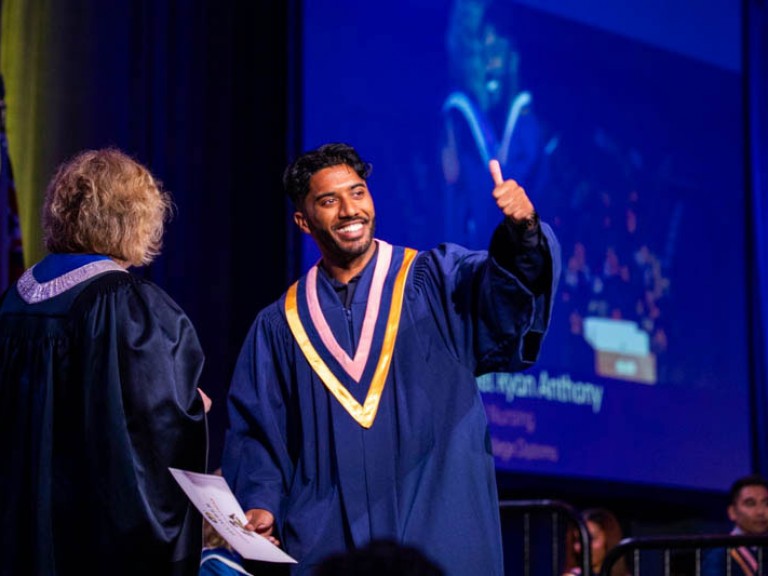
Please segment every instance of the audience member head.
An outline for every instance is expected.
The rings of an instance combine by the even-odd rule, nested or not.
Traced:
[[[615,515],[607,509],[601,508],[585,509],[581,514],[582,519],[586,525],[590,538],[590,559],[592,574],[599,574],[608,552],[620,542],[623,537],[623,532],[620,524]],[[566,563],[566,567],[571,569],[579,565],[582,557],[581,544],[576,527],[572,527],[568,532],[566,541],[569,547],[570,558]],[[611,572],[611,576],[625,576],[628,572],[625,561],[622,559],[613,565]]]
[[[621,525],[614,514],[606,509],[598,508],[593,508],[584,511],[582,514],[588,528],[590,534],[591,548],[591,560],[593,569],[596,573],[602,568],[607,552],[619,543],[623,536]]]
[[[736,531],[749,535],[762,535],[768,533],[768,480],[758,475],[749,475],[737,479],[732,485],[730,491],[730,501],[727,512],[730,520],[734,523]]]
[[[313,576],[444,576],[444,571],[417,548],[390,540],[383,539],[373,541],[364,547],[329,556],[316,567]]]
[[[165,223],[171,213],[172,205],[169,195],[161,189],[161,185],[147,169],[119,150],[112,148],[83,151],[60,166],[48,186],[45,195],[42,219],[45,245],[52,253],[89,253],[109,256],[121,264],[137,266],[148,264],[159,254]]]

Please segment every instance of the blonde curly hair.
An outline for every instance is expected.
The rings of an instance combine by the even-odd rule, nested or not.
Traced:
[[[160,252],[165,222],[172,216],[173,206],[170,196],[146,168],[118,149],[85,150],[61,165],[47,187],[43,209],[43,229],[46,248],[52,253],[95,253],[109,256],[122,263],[135,266],[148,265]]]

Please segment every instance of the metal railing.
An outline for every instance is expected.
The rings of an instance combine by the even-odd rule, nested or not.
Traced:
[[[621,558],[625,558],[633,576],[701,576],[703,559],[708,552],[717,549],[731,550],[741,547],[757,547],[757,552],[754,557],[757,563],[757,569],[754,573],[760,575],[767,575],[765,551],[768,547],[768,536],[720,535],[687,535],[626,538],[608,552],[601,570],[601,576],[609,576],[613,567]],[[735,576],[743,574],[730,554],[724,554],[722,571],[718,576]]]
[[[566,554],[567,532],[572,526],[577,529],[582,552],[581,559],[582,574],[590,574],[590,557],[589,534],[586,524],[576,509],[567,503],[556,500],[505,500],[500,502],[500,510],[505,540],[505,571],[510,576],[540,576],[548,572],[553,576],[559,576],[563,573]],[[549,550],[543,554],[537,554],[543,550]],[[515,545],[508,545],[512,540]],[[522,538],[516,538],[519,533]]]

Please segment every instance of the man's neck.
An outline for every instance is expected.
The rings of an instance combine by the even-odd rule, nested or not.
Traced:
[[[371,260],[376,251],[376,242],[372,242],[368,250],[363,254],[348,262],[339,262],[325,256],[321,260],[320,264],[329,276],[339,282],[346,284],[353,278],[360,274]]]

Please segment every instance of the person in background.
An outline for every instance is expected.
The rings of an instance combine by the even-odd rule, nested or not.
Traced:
[[[499,508],[491,439],[476,377],[486,372],[519,371],[535,363],[549,322],[552,296],[559,277],[559,245],[550,228],[540,221],[522,186],[503,178],[498,162],[492,161],[485,181],[475,185],[490,188],[486,200],[497,205],[499,223],[489,234],[489,251],[472,251],[451,243],[423,252],[391,245],[375,236],[376,212],[367,181],[371,168],[350,145],[332,142],[299,156],[284,172],[284,186],[295,207],[294,222],[316,242],[322,257],[284,296],[258,313],[237,360],[228,397],[229,422],[222,459],[223,474],[250,521],[246,527],[281,543],[298,564],[292,565],[293,575],[307,575],[326,556],[362,547],[372,540],[391,539],[420,550],[451,576],[502,576],[503,566]]]
[[[730,534],[744,536],[768,536],[768,481],[760,475],[748,475],[736,479],[730,487],[727,512],[729,520],[734,524]],[[758,573],[758,547],[740,546],[735,548],[717,548],[709,551],[703,556],[701,576],[721,576],[727,573],[736,576],[751,576]]]
[[[590,508],[582,512],[581,516],[587,527],[590,538],[590,550],[591,576],[600,576],[607,553],[623,539],[623,531],[617,517],[610,511],[603,508]],[[564,576],[576,576],[582,574],[581,566],[582,550],[580,540],[576,537],[571,537]],[[614,576],[628,576],[629,572],[623,558],[612,566],[610,574]]]
[[[206,398],[197,388],[204,358],[193,324],[176,303],[158,286],[127,271],[128,267],[148,265],[159,252],[165,223],[172,207],[170,197],[145,167],[115,148],[84,151],[60,166],[47,188],[41,217],[48,255],[21,275],[0,300],[0,449],[4,458],[0,489],[0,575],[58,576],[88,572],[113,575],[196,575],[202,546],[202,519],[169,472],[169,466],[205,473],[207,455]]]

